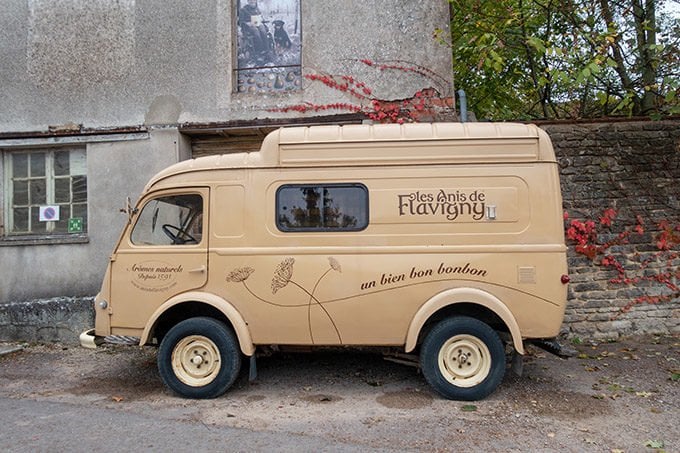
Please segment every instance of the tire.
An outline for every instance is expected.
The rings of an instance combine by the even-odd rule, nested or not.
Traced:
[[[502,381],[505,371],[505,347],[497,333],[488,325],[474,318],[461,316],[446,319],[436,324],[426,337],[421,347],[420,358],[422,372],[426,380],[439,394],[448,399],[470,401],[483,399],[494,391]]]
[[[241,365],[241,356],[238,343],[232,331],[223,323],[211,318],[198,317],[185,320],[172,327],[162,340],[158,352],[158,367],[161,378],[166,386],[179,395],[186,398],[201,399],[215,398],[223,394],[235,381],[239,373]]]

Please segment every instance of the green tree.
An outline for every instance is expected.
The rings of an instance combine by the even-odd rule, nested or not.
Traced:
[[[644,115],[657,116],[680,113],[680,21],[677,17],[680,6],[678,0],[450,0],[451,36],[438,35],[452,47],[456,86],[467,91],[470,109],[481,118],[498,119],[575,118],[621,115]]]

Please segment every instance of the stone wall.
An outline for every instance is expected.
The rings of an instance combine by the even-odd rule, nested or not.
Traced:
[[[47,342],[61,342],[67,344],[77,344],[80,333],[94,325],[93,297],[59,297],[51,299],[0,304],[0,341]]]
[[[653,276],[668,269],[668,261],[654,258],[658,251],[655,238],[658,233],[657,223],[666,219],[673,226],[680,224],[680,120],[662,121],[631,121],[599,123],[546,124],[541,126],[551,137],[560,164],[564,209],[572,219],[593,219],[599,231],[598,242],[606,242],[615,238],[626,227],[631,230],[635,228],[638,216],[644,220],[644,234],[631,233],[628,243],[614,246],[608,252],[616,257],[630,276]],[[568,241],[571,282],[564,332],[570,335],[592,338],[614,338],[631,334],[680,332],[680,298],[654,305],[637,303],[628,312],[623,309],[641,295],[655,296],[670,293],[669,288],[657,281],[642,281],[635,283],[612,283],[619,273],[595,264],[585,256],[575,252],[573,242]],[[610,229],[600,224],[604,210],[613,208],[617,214]],[[677,278],[680,261],[676,257],[669,268],[675,273],[675,284],[680,284]],[[648,265],[640,264],[651,259]]]

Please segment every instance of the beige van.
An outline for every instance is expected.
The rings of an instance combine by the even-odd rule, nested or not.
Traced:
[[[158,368],[167,387],[184,397],[209,398],[223,394],[238,377],[243,356],[250,358],[253,372],[256,354],[272,346],[373,346],[416,356],[425,379],[440,394],[450,399],[475,400],[489,395],[501,383],[506,367],[506,341],[519,354],[524,354],[526,340],[555,338],[564,316],[568,280],[557,163],[547,134],[532,125],[477,123],[438,123],[430,124],[328,126],[283,128],[268,134],[259,152],[205,157],[178,163],[152,177],[135,208],[128,207],[129,221],[112,255],[102,287],[95,301],[96,327],[80,336],[84,346],[92,346],[102,340],[128,340],[141,345],[158,345]]]

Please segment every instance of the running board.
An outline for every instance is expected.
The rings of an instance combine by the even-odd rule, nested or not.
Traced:
[[[558,343],[556,339],[532,339],[527,342],[557,356],[562,358],[566,358],[573,357],[577,355],[577,351],[567,346],[562,345]]]
[[[138,337],[118,335],[111,335],[104,337],[104,343],[123,345],[140,345],[140,338]]]

